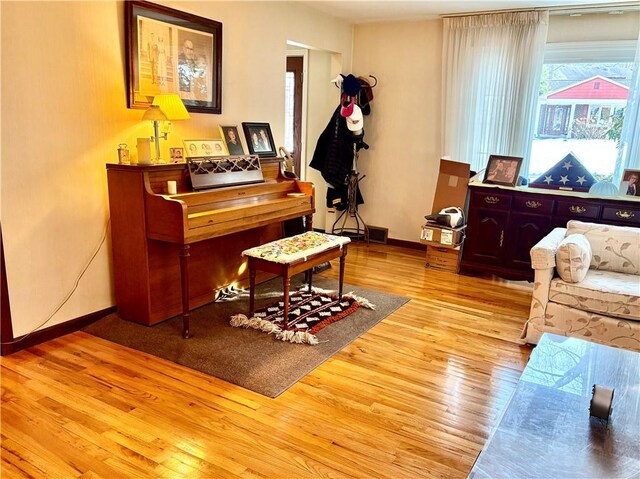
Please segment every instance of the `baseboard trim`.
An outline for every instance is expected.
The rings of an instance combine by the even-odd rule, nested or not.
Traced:
[[[16,338],[3,338],[3,342],[8,344],[2,344],[0,353],[3,356],[9,355],[26,348],[38,345],[42,343],[79,330],[88,325],[116,311],[116,307],[114,306],[88,314],[78,318],[34,332],[34,333]]]
[[[407,248],[421,250],[425,250],[425,245],[419,242],[415,242],[411,241],[395,239],[391,238],[387,238],[386,243],[387,245],[404,247]],[[318,232],[325,233],[325,230],[320,228],[314,228],[314,231]]]
[[[419,242],[415,242],[411,241],[388,238],[387,244],[393,246],[398,246],[413,249],[421,250],[425,250],[425,245]]]

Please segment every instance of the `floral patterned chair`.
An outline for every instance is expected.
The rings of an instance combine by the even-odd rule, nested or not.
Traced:
[[[632,350],[640,351],[640,229],[596,224],[569,220],[566,228],[556,228],[531,249],[532,266],[535,271],[534,286],[529,318],[524,327],[521,338],[526,343],[537,344],[544,331],[591,341]]]

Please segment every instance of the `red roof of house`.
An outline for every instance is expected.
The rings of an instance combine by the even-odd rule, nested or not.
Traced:
[[[604,100],[621,99],[627,99],[628,95],[628,88],[623,85],[617,83],[600,76],[595,77],[585,80],[547,95],[547,99],[600,99]]]

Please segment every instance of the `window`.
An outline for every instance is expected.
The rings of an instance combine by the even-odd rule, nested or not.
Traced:
[[[294,150],[294,117],[295,85],[294,72],[285,72],[285,134],[284,147],[290,152]]]
[[[604,43],[548,44],[541,79],[528,175],[530,181],[538,178],[571,152],[597,180],[611,180],[614,173],[627,100],[629,96],[634,67],[633,60],[634,46],[625,42]]]

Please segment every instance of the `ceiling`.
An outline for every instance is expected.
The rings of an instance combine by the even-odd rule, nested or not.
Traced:
[[[636,0],[623,0],[613,3],[609,0],[415,0],[411,1],[397,0],[344,0],[340,1],[326,0],[301,1],[310,7],[336,17],[347,20],[353,23],[362,23],[382,21],[433,18],[437,18],[442,15],[492,11],[497,10],[508,10],[538,8],[565,7],[572,10],[582,6],[590,8],[597,6],[606,10],[616,10],[620,7],[633,7],[633,15],[640,15],[638,10],[640,3]],[[582,8],[574,11],[581,12]]]

